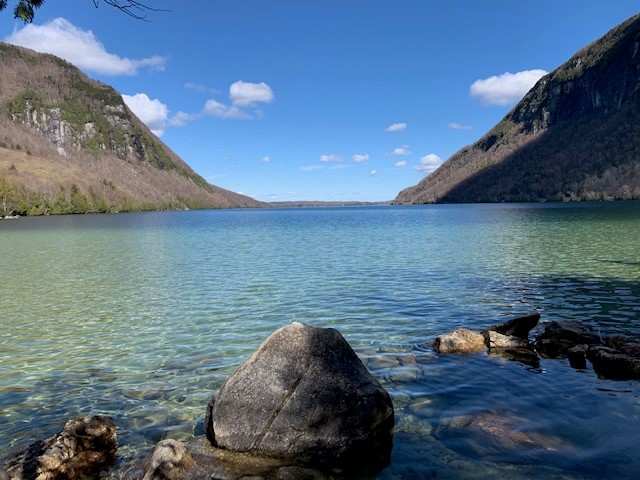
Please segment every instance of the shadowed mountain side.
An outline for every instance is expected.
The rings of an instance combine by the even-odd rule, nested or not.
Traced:
[[[640,140],[638,123],[640,112],[640,16],[635,16],[576,54],[570,60],[550,74],[542,78],[513,110],[478,142],[459,151],[438,169],[418,184],[401,192],[393,203],[473,202],[600,199],[640,199]]]
[[[54,56],[11,45],[0,43],[0,215],[14,213],[33,215],[55,213],[82,213],[166,209],[258,207],[265,205],[248,197],[209,184],[163,143],[141,122],[125,104],[120,93],[111,87],[89,78],[72,65]]]

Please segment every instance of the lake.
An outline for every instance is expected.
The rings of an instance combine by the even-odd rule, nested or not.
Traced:
[[[196,211],[26,218],[0,222],[0,456],[60,431],[67,418],[88,414],[110,414],[118,426],[121,462],[164,438],[188,440],[201,431],[206,404],[219,385],[275,330],[294,321],[338,329],[392,396],[397,417],[391,464],[377,476],[382,479],[439,478],[637,478],[640,471],[640,382],[600,380],[592,370],[573,370],[566,359],[543,359],[535,366],[484,354],[443,356],[431,351],[434,336],[464,326],[477,330],[537,310],[544,320],[575,320],[594,326],[602,335],[621,334],[640,337],[640,202],[611,203],[458,205]],[[529,448],[506,448],[479,432],[459,428],[472,415],[494,419],[497,426],[532,440]]]

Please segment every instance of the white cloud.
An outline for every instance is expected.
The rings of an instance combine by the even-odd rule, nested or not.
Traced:
[[[406,156],[411,155],[411,153],[408,145],[403,145],[403,146],[396,148],[391,152],[386,155],[393,156]]]
[[[238,81],[229,86],[229,95],[232,105],[227,105],[216,100],[211,99],[206,102],[203,111],[206,115],[220,118],[229,119],[260,119],[265,116],[260,110],[255,108],[256,103],[268,103],[272,101],[274,97],[273,92],[269,86],[265,83],[253,83]],[[195,84],[185,84],[197,89],[202,86]],[[246,109],[253,108],[251,112]]]
[[[407,123],[395,123],[390,125],[384,130],[388,132],[393,132],[402,131],[406,129],[407,127]]]
[[[260,160],[264,163],[269,163],[271,161],[271,157],[267,155],[266,155]]]
[[[369,174],[369,176],[376,176],[377,174],[377,170],[373,169],[375,170],[371,170]]]
[[[544,70],[540,69],[536,69],[518,72],[514,74],[507,72],[501,75],[477,80],[471,85],[469,90],[471,96],[479,100],[482,104],[487,105],[508,106],[516,103],[534,86],[539,79],[548,73]]]
[[[197,119],[199,115],[189,114],[182,111],[178,111],[169,121],[168,124],[172,126],[179,127],[183,127],[189,122]]]
[[[394,166],[399,168],[406,167],[408,163],[406,160],[402,160],[395,163]]]
[[[274,96],[273,92],[269,85],[263,82],[259,83],[253,83],[249,82],[237,81],[230,86],[229,91],[229,96],[233,104],[238,106],[247,107],[251,106],[257,103],[269,103],[273,100]]]
[[[474,127],[468,125],[464,125],[456,122],[451,122],[447,125],[452,129],[463,130],[470,130]]]
[[[437,155],[432,153],[427,155],[420,158],[420,163],[414,166],[415,169],[426,174],[430,173],[437,169],[443,162],[441,158]]]
[[[242,110],[235,106],[228,106],[210,98],[205,104],[203,111],[205,114],[213,117],[228,119],[249,119],[253,118],[250,114],[243,110]]]
[[[358,163],[362,163],[370,160],[370,155],[368,154],[356,154],[352,156],[352,158],[353,162]]]
[[[312,165],[310,166],[302,166],[300,167],[300,171],[306,172],[308,171],[312,171],[322,169],[324,168],[324,166],[316,165]]]
[[[137,60],[126,58],[107,52],[105,47],[90,30],[86,31],[75,26],[63,18],[57,18],[42,25],[29,24],[20,29],[16,29],[4,40],[9,43],[33,49],[40,52],[53,54],[70,62],[83,70],[100,74],[111,75],[136,75],[141,68],[150,68],[156,70],[163,70],[167,59],[158,55]]]
[[[163,134],[165,129],[169,111],[166,105],[161,102],[157,99],[150,99],[145,93],[138,93],[132,96],[126,95],[121,95],[126,104],[141,121],[146,124],[153,133],[159,137]]]
[[[320,160],[320,162],[326,163],[331,162],[341,162],[343,158],[338,155],[332,154],[324,154],[326,155],[321,155]]]

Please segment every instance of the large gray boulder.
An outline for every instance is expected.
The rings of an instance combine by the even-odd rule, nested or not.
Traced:
[[[92,478],[114,461],[117,447],[116,428],[112,418],[104,416],[90,416],[68,421],[61,432],[45,440],[37,441],[14,455],[0,459],[0,478],[8,478],[12,480],[39,480],[62,479],[70,480]]]
[[[339,332],[334,329],[314,328],[296,322],[274,332],[245,363],[240,366],[222,386],[209,404],[205,425],[207,436],[215,447],[269,457],[295,459],[296,464],[350,461],[366,453],[371,463],[380,455],[388,457],[394,412],[389,394],[369,372]]]

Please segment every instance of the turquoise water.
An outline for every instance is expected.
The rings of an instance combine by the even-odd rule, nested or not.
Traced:
[[[397,424],[391,463],[378,478],[633,478],[640,473],[640,383],[599,380],[592,370],[574,371],[565,360],[543,360],[536,367],[485,355],[438,356],[429,347],[435,336],[461,326],[479,329],[536,309],[544,320],[578,320],[597,327],[603,335],[619,333],[640,337],[640,203],[601,203],[593,204],[487,205],[234,210],[27,218],[0,222],[0,456],[59,431],[67,418],[90,413],[111,415],[118,426],[121,462],[164,438],[187,440],[200,431],[208,398],[272,331],[294,321],[338,329],[393,396]],[[514,439],[512,445],[496,444],[477,431],[454,428],[471,415],[488,415]],[[516,439],[524,437],[526,449]]]

